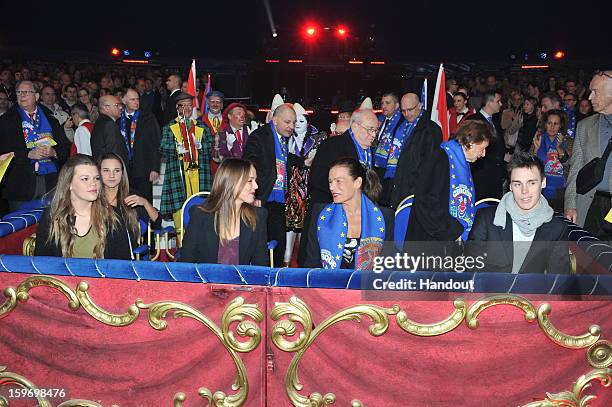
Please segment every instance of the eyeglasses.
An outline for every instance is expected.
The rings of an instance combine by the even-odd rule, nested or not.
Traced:
[[[611,75],[607,73],[606,72],[606,71],[597,70],[595,73],[595,75],[602,76],[604,76],[612,79],[612,75]]]
[[[105,104],[106,107],[110,107],[112,106],[117,107],[121,107],[122,105],[122,103],[114,103],[112,104]]]
[[[17,96],[26,95],[32,95],[36,93],[36,91],[32,90],[18,90],[15,92]]]
[[[375,134],[377,133],[378,129],[378,127],[367,127],[361,124],[362,123],[357,123],[360,127],[364,128],[368,133],[376,135]]]

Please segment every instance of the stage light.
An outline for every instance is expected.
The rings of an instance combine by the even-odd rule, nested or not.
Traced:
[[[549,68],[549,65],[521,65],[521,69],[545,69]]]
[[[111,53],[111,55],[115,56],[119,55],[120,52],[119,49],[115,48],[112,48]]]
[[[347,28],[343,26],[339,26],[336,30],[337,34],[339,38],[346,38],[347,34],[348,34],[348,30]]]
[[[277,32],[273,32],[272,35],[272,37],[276,38],[278,35],[278,33]]]
[[[130,51],[128,50],[123,50],[123,54],[124,56],[128,56],[130,55]]]
[[[309,37],[313,37],[316,33],[316,29],[315,28],[311,26],[306,29],[306,33]]]
[[[268,63],[280,63],[280,60],[276,59],[266,59],[265,62]]]
[[[150,51],[145,51],[144,53],[144,57],[146,58],[150,58],[152,54],[151,53]]]
[[[303,60],[301,59],[290,59],[289,58],[288,63],[303,63]]]
[[[358,60],[352,59],[354,60],[350,60],[349,59],[348,64],[355,65],[362,65],[364,62],[362,60]]]
[[[541,54],[540,52],[540,58],[542,59],[546,59],[548,55],[546,52],[542,52]]]
[[[559,50],[555,52],[554,57],[555,59],[559,60],[565,57],[565,52],[560,50]]]

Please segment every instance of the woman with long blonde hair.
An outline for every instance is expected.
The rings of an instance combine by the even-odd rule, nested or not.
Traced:
[[[107,202],[102,191],[99,170],[94,160],[89,155],[77,154],[68,159],[60,171],[56,188],[50,205],[45,211],[38,226],[35,250],[35,256],[46,256],[118,259],[131,259],[130,240],[126,227]]]
[[[255,168],[249,161],[233,158],[226,158],[219,167],[214,179],[210,195],[202,205],[192,207],[190,211],[190,220],[184,237],[180,260],[186,262],[229,264],[238,264],[269,265],[266,246],[267,238],[267,209],[254,206],[257,187]]]

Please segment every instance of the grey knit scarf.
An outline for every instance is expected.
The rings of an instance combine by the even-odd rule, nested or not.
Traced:
[[[544,196],[540,196],[539,202],[531,211],[527,212],[522,211],[517,205],[511,192],[507,192],[502,198],[496,210],[493,224],[499,226],[505,229],[506,225],[506,213],[510,214],[511,219],[519,228],[524,235],[529,236],[533,236],[538,228],[544,223],[549,222],[552,218],[553,214],[553,210],[549,205]]]

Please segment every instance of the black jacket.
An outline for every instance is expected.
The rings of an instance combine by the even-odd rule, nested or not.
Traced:
[[[308,232],[308,241],[306,251],[306,256],[303,267],[314,268],[318,268],[322,267],[319,242],[317,236],[317,224],[316,220],[321,212],[328,203],[318,203],[313,205],[312,209],[313,221],[309,223]],[[394,214],[391,209],[379,206],[379,208],[382,212],[385,223],[385,242],[392,242],[394,234]]]
[[[34,166],[27,156],[29,151],[24,141],[22,123],[16,105],[0,117],[0,154],[13,151],[15,155],[8,169],[3,184],[2,195],[5,199],[17,201],[28,201],[33,199],[36,186]],[[58,158],[53,160],[58,168],[58,172],[45,175],[46,187],[48,191],[55,186],[60,168],[68,157],[71,144],[66,137],[63,128],[46,107],[38,105],[45,114],[51,126],[54,139],[58,144],[54,147]]]
[[[496,128],[497,136],[492,139],[487,148],[485,157],[479,159],[475,162],[470,164],[471,170],[476,192],[476,201],[485,198],[494,198],[501,199],[503,192],[503,186],[506,176],[506,164],[504,160],[505,150],[505,144],[501,127],[498,115],[493,115],[493,122]],[[488,124],[487,120],[480,111],[470,116],[465,120],[471,120],[482,121]]]
[[[391,196],[391,207],[396,208],[403,199],[410,195],[415,194],[416,186],[419,179],[419,172],[424,164],[429,158],[434,150],[439,148],[442,141],[442,135],[441,128],[434,122],[424,117],[422,117],[418,122],[411,136],[405,145],[400,155],[392,185]]]
[[[511,272],[513,263],[513,230],[511,217],[507,213],[505,230],[493,224],[497,207],[487,207],[478,211],[466,245],[466,255],[473,256],[481,256],[486,253],[484,262],[486,266],[480,271],[493,272]],[[568,233],[566,224],[560,219],[553,217],[551,221],[543,224],[537,229],[526,257],[518,273],[539,273],[566,274],[570,271],[567,239]]]
[[[406,241],[414,241],[419,242],[434,241],[451,242],[457,239],[464,231],[463,225],[449,213],[449,164],[447,155],[439,146],[424,163],[424,167],[420,173],[415,188],[415,195],[410,215],[406,236]]]
[[[107,235],[104,253],[104,259],[117,259],[132,260],[132,254],[130,251],[130,246],[134,249],[138,246],[135,238],[128,231],[126,227],[126,223],[119,210],[115,208],[115,212],[119,218],[119,222],[115,230]],[[50,229],[50,209],[47,208],[42,216],[36,232],[36,242],[34,256],[48,256],[63,257],[61,247],[48,240]]]
[[[214,215],[203,211],[197,206],[193,206],[190,210],[190,219],[188,224],[180,253],[180,262],[186,262],[218,264],[219,238],[214,229]],[[254,207],[257,218],[257,223],[254,231],[242,221],[240,226],[239,247],[239,264],[269,266],[269,254],[267,248],[267,212],[265,208]]]
[[[261,200],[262,204],[265,204],[272,190],[277,176],[276,172],[275,137],[269,124],[259,128],[249,135],[243,150],[243,159],[251,161],[255,166],[257,173],[257,178],[258,188],[256,194],[257,199]]]
[[[329,138],[321,143],[313,160],[311,167],[308,189],[311,204],[321,202],[325,203],[332,202],[332,198],[329,188],[329,174],[330,164],[338,158],[350,157],[358,160],[357,150],[349,132],[347,131],[341,135]]]
[[[95,159],[98,159],[106,153],[114,153],[121,157],[126,165],[129,163],[128,157],[128,153],[124,138],[121,134],[118,123],[108,116],[101,113],[94,126],[90,141],[92,152]]]
[[[178,115],[176,107],[176,102],[177,104],[176,98],[181,91],[179,90],[168,96],[163,114],[163,125],[167,124],[175,119]]]
[[[133,161],[130,164],[130,176],[135,177],[141,177],[148,178],[151,171],[160,172],[160,168],[161,158],[159,152],[159,148],[161,137],[161,132],[158,123],[153,114],[147,110],[140,110],[140,116],[137,123],[134,141]]]

